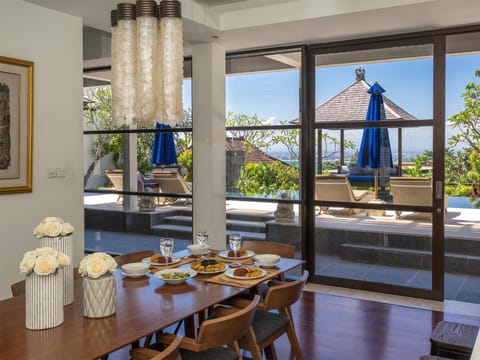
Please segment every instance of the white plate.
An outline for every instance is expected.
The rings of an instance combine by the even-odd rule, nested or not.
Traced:
[[[189,269],[165,269],[154,273],[154,276],[164,281],[169,284],[173,285],[177,285],[182,283],[191,278],[197,275],[197,272],[193,270]],[[181,279],[165,279],[160,275],[167,273],[171,273],[173,272],[177,272],[188,273],[189,275],[188,277]]]
[[[255,254],[253,251],[247,250],[247,254],[243,256],[237,256],[236,260],[241,259],[246,259],[254,256]],[[218,255],[221,257],[233,260],[235,258],[233,257],[228,256],[229,250],[224,250],[226,251],[221,251]]]
[[[121,270],[121,274],[124,276],[132,278],[137,278],[142,277],[148,274],[148,272],[146,272],[142,274],[128,274],[122,271]]]
[[[205,250],[200,252],[192,252],[189,250],[188,250],[191,255],[195,256],[199,256],[208,254],[212,251],[208,249]]]
[[[262,265],[256,262],[254,265],[255,267],[266,268],[268,269],[277,267],[278,263],[271,265]]]
[[[247,280],[261,278],[268,274],[267,273],[265,270],[261,269],[259,269],[263,272],[257,276],[253,277],[249,277],[239,276],[234,275],[233,272],[236,270],[234,269],[230,268],[225,271],[225,275],[229,277],[234,279]]]
[[[142,262],[152,265],[165,265],[165,263],[163,262],[159,263],[155,262],[151,262],[150,257],[142,259]],[[171,256],[171,262],[168,262],[168,265],[174,264],[179,262],[181,259],[181,257],[175,256]]]

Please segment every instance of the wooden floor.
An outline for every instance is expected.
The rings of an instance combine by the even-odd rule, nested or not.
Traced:
[[[293,308],[296,329],[305,360],[414,360],[430,351],[429,337],[433,328],[438,321],[443,320],[455,321],[480,326],[480,318],[476,317],[446,313],[409,307],[312,292],[305,291],[303,296]],[[280,360],[292,358],[289,355],[290,349],[287,337],[283,337],[276,342],[276,348]],[[128,351],[121,350],[109,356],[109,360],[129,359]]]

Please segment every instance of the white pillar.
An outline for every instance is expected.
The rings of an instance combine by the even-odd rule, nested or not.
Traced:
[[[193,129],[193,238],[198,231],[207,230],[209,234],[209,244],[216,249],[226,249],[226,221],[225,201],[226,175],[225,140],[226,136],[225,123],[225,49],[217,44],[209,43],[192,46],[192,55]]]

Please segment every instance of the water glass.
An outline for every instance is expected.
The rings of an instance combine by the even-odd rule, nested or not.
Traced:
[[[234,260],[235,261],[230,264],[231,267],[237,267],[241,265],[237,260],[237,251],[241,248],[242,242],[242,238],[240,234],[232,234],[228,236],[229,244],[229,245],[232,251],[233,249],[234,255]]]
[[[202,249],[204,251],[208,241],[208,232],[206,231],[201,231],[197,233],[196,238],[197,243],[199,244]]]
[[[171,255],[173,252],[174,244],[174,240],[171,238],[161,238],[160,241],[160,249],[161,253],[165,258],[165,267],[168,268],[168,259]]]

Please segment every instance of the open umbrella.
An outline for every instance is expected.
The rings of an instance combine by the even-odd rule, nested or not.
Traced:
[[[152,154],[150,162],[152,165],[165,166],[177,164],[177,157],[176,153],[174,137],[172,132],[159,132],[155,133],[152,147]],[[156,124],[156,129],[167,129],[171,127],[167,125],[157,123]]]
[[[375,198],[378,199],[378,170],[385,168],[392,168],[393,164],[390,143],[389,139],[388,128],[364,128],[362,138],[357,164],[362,167],[369,167],[374,169]],[[385,112],[382,93],[386,91],[376,82],[366,91],[371,95],[366,116],[366,122],[375,122],[385,120]]]

